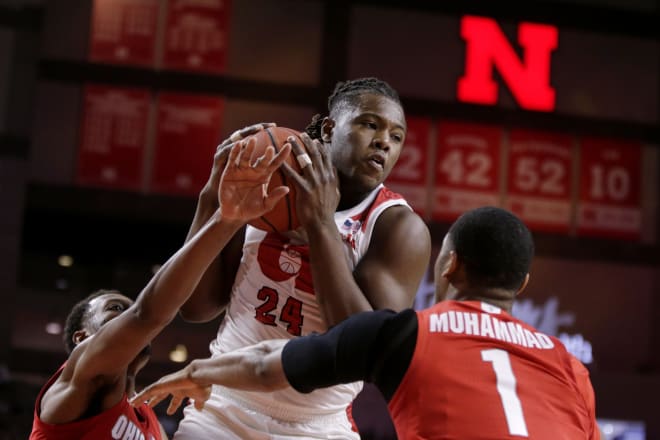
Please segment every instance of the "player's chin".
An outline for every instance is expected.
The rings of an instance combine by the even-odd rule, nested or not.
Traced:
[[[386,177],[385,173],[381,172],[367,174],[363,174],[361,180],[361,184],[366,191],[371,191],[377,187],[384,182]]]

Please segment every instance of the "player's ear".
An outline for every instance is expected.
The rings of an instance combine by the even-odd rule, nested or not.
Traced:
[[[528,284],[530,278],[530,274],[528,273],[527,273],[519,289],[517,290],[516,295],[517,296],[525,289]]]
[[[458,258],[456,252],[452,250],[449,253],[449,255],[442,269],[441,274],[443,277],[447,278],[456,273],[457,269],[458,271],[459,263]]]
[[[72,339],[75,345],[77,345],[87,338],[88,334],[85,330],[79,330],[75,332],[74,332],[72,336]]]
[[[322,122],[321,127],[321,139],[323,143],[327,143],[331,142],[332,135],[332,131],[335,126],[335,121],[329,117],[325,117]]]

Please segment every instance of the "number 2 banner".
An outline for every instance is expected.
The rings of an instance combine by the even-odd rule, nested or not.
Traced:
[[[596,236],[627,239],[638,239],[641,231],[641,208],[640,204],[641,172],[641,147],[639,143],[607,139],[587,138],[581,140],[580,183],[577,229],[578,235]]]
[[[433,220],[452,221],[465,211],[485,205],[498,206],[500,201],[499,183],[500,179],[500,162],[502,131],[499,127],[457,123],[444,123],[439,123],[437,150],[434,173],[436,177],[435,181],[432,216]]]
[[[427,210],[427,186],[430,127],[431,123],[429,119],[419,118],[407,118],[407,132],[404,146],[397,162],[387,179],[386,184],[390,189],[403,195],[417,213],[424,216]]]
[[[544,133],[521,130],[511,130],[509,141],[507,196],[505,207],[520,217],[531,229],[549,232],[568,232],[570,227],[571,213],[572,138],[566,135],[551,133]]]

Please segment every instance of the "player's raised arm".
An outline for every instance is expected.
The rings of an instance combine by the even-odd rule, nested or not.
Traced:
[[[74,349],[73,364],[77,363],[76,374],[86,378],[119,373],[158,332],[174,318],[180,306],[189,296],[210,263],[238,229],[249,220],[271,209],[289,190],[285,187],[279,187],[266,194],[266,188],[272,172],[278,168],[289,153],[288,146],[276,154],[273,149],[267,150],[260,160],[252,157],[253,143],[238,143],[232,147],[224,171],[221,176],[217,193],[220,206],[202,228],[176,253],[165,263],[141,293],[132,306],[102,327],[94,336],[93,344],[85,344],[84,351],[77,355]]]
[[[192,322],[204,322],[212,320],[222,312],[229,300],[230,291],[240,259],[244,233],[241,228],[209,266],[200,280],[193,293],[180,310],[182,317],[186,320]],[[214,155],[212,167],[208,180],[199,194],[195,213],[186,240],[189,241],[203,226],[211,217],[218,207],[217,188],[231,148],[236,143],[266,128],[275,127],[276,123],[257,123],[235,131],[229,137],[219,144]]]

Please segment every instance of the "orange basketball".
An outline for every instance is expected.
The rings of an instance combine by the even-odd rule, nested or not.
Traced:
[[[283,232],[292,230],[297,228],[299,224],[295,210],[296,195],[295,190],[295,184],[288,178],[283,169],[279,169],[272,174],[268,189],[269,191],[275,187],[283,185],[289,187],[289,192],[272,210],[260,217],[252,220],[248,223],[253,227],[270,232]],[[256,138],[256,143],[254,153],[257,156],[263,154],[268,146],[273,146],[277,153],[286,142],[289,136],[295,136],[299,145],[304,147],[303,141],[300,138],[300,132],[294,130],[289,128],[279,127],[272,127],[260,131],[249,138]],[[296,160],[294,152],[292,150],[287,159],[287,163],[295,170],[300,172],[301,170]]]

